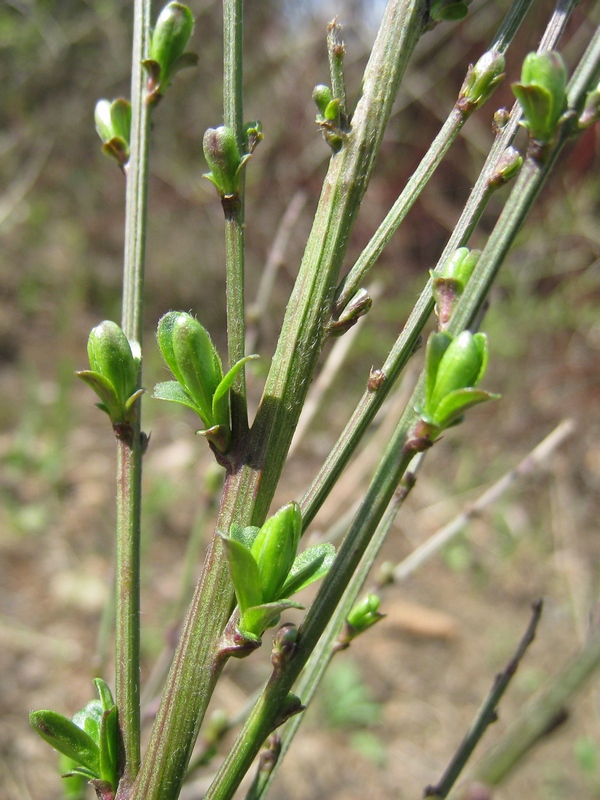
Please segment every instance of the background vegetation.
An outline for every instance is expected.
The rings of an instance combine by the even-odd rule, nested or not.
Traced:
[[[577,421],[576,433],[544,467],[469,527],[446,551],[407,582],[386,590],[383,607],[389,618],[336,660],[319,714],[311,712],[273,793],[274,798],[414,798],[439,776],[496,672],[514,649],[535,597],[546,596],[546,612],[536,641],[507,698],[491,741],[527,698],[583,641],[598,589],[600,319],[598,133],[592,130],[572,150],[545,190],[494,291],[486,322],[493,358],[486,385],[503,393],[503,401],[478,410],[438,446],[405,508],[383,558],[394,563],[518,461],[565,416]],[[102,636],[102,610],[109,595],[113,526],[113,443],[87,389],[71,376],[84,365],[87,333],[101,318],[117,319],[122,263],[123,177],[102,155],[92,121],[95,100],[128,93],[130,4],[111,0],[16,0],[0,5],[0,56],[3,76],[0,109],[0,228],[3,256],[0,266],[0,748],[0,795],[9,799],[53,800],[61,795],[53,754],[28,728],[27,711],[46,706],[71,714],[89,698],[92,677],[111,661]],[[279,267],[270,308],[256,332],[263,365],[251,372],[250,395],[256,400],[316,202],[328,150],[315,125],[311,88],[327,78],[324,27],[334,12],[345,26],[349,92],[355,94],[373,33],[374,4],[357,0],[324,4],[265,0],[247,4],[247,118],[261,118],[266,135],[249,173],[247,213],[249,297],[254,296],[269,255]],[[220,3],[200,0],[190,4],[197,19],[193,49],[200,54],[200,68],[182,74],[154,118],[146,320],[149,342],[159,316],[171,308],[193,309],[221,346],[224,342],[224,282],[221,210],[202,174],[201,133],[221,121]],[[315,420],[286,470],[280,502],[299,495],[363,389],[371,364],[377,366],[387,352],[461,208],[492,135],[490,124],[494,109],[511,102],[509,85],[540,32],[532,15],[509,58],[507,80],[482,113],[475,116],[375,270],[381,292],[333,388],[329,415]],[[210,457],[190,415],[148,401],[143,427],[153,433],[145,465],[143,643],[146,677],[173,631],[187,539],[191,526],[211,527]],[[440,26],[423,39],[394,116],[355,231],[350,259],[374,230],[455,101],[467,57],[478,58],[508,3],[475,2],[465,23]],[[570,718],[499,797],[555,798],[600,796],[600,736],[596,695],[592,692],[572,709]],[[260,655],[229,667],[214,706],[234,714],[268,669]],[[316,522],[322,528],[348,509],[369,454],[357,461]],[[566,60],[588,37],[599,11],[584,1],[572,20],[564,49]],[[164,374],[158,354],[146,346],[145,380],[150,386]],[[285,248],[272,252],[277,232],[290,235]],[[201,797],[203,774],[187,796]],[[440,59],[430,54],[443,43]]]

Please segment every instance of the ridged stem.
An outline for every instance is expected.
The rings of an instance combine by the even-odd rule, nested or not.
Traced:
[[[120,783],[117,798],[126,797],[139,769],[140,761],[140,534],[142,454],[141,415],[139,402],[131,436],[118,442],[117,511],[116,626],[116,697],[125,755],[124,773]],[[127,338],[141,347],[143,318],[143,296],[147,219],[150,119],[150,110],[145,100],[146,75],[141,62],[147,56],[149,43],[151,0],[136,0],[134,7],[131,96],[132,120],[129,162],[126,167],[126,203],[122,327]],[[138,388],[141,384],[141,370],[138,379]]]
[[[365,74],[364,92],[353,120],[353,128],[341,150],[333,157],[296,285],[292,296],[255,425],[250,432],[248,445],[233,449],[217,530],[228,532],[232,521],[240,524],[261,523],[266,517],[319,353],[319,346],[349,234],[370,177],[400,80],[426,20],[426,0],[390,1]],[[232,595],[228,569],[219,535],[215,535],[188,613],[143,764],[131,795],[132,800],[174,800],[178,795],[193,746],[223,660],[219,655],[219,640],[230,609]]]
[[[245,355],[245,182],[242,174],[238,193],[228,203],[228,197],[223,200],[225,215],[225,243],[227,302],[227,324],[229,363],[230,368]],[[234,131],[240,152],[244,153],[243,130],[243,0],[223,0],[224,37],[224,124]],[[243,368],[236,377],[231,394],[232,435],[234,440],[244,436],[248,426],[247,418],[245,374]]]

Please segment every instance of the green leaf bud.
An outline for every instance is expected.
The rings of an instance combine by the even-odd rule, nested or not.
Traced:
[[[317,106],[320,115],[324,118],[326,108],[332,100],[332,93],[329,87],[325,85],[318,85],[314,87],[312,95],[314,101]]]
[[[302,530],[302,522],[300,509],[297,503],[293,502],[284,506],[265,522],[259,531],[253,544],[251,551],[258,566],[264,602],[268,603],[281,597],[280,591],[284,585],[295,559]]]
[[[223,377],[221,361],[206,329],[190,314],[183,312],[167,312],[159,322],[157,332],[157,341],[165,362],[191,401],[186,405],[191,405],[201,417],[207,428],[214,425],[212,405],[215,392]],[[183,398],[170,398],[178,402],[183,402]]]
[[[247,609],[263,604],[263,593],[261,588],[260,577],[256,560],[249,549],[242,543],[231,537],[222,536],[229,564],[232,581],[242,617]]]
[[[130,151],[131,111],[131,104],[122,97],[113,101],[103,99],[97,102],[94,113],[96,130],[103,143],[102,151],[108,156],[116,160],[122,167],[126,165],[129,159]]]
[[[119,402],[124,405],[128,399],[136,390],[139,360],[134,357],[130,343],[121,329],[116,323],[106,320],[91,330],[88,340],[87,350],[91,370],[98,373],[107,379],[113,386]]]
[[[600,119],[600,85],[587,94],[583,110],[578,120],[578,125],[581,130],[586,130],[594,124]]]
[[[176,2],[170,2],[163,9],[159,15],[150,43],[149,59],[144,63],[150,75],[148,87],[150,102],[156,102],[170,84],[175,74],[182,68],[194,65],[197,61],[197,56],[185,52],[193,31],[194,21],[192,13],[186,5]]]
[[[234,131],[225,125],[220,127],[207,129],[203,138],[203,147],[205,159],[211,171],[204,176],[208,178],[215,186],[221,197],[229,197],[237,194],[239,189],[239,174],[244,162],[239,151]]]
[[[380,598],[374,594],[368,594],[352,608],[347,618],[347,624],[351,627],[353,634],[352,638],[363,632],[383,618],[383,615],[378,611],[380,604]]]
[[[278,727],[281,725],[293,716],[304,711],[306,707],[302,703],[299,697],[292,692],[288,692],[280,708],[274,727]]]
[[[460,284],[461,290],[463,290],[472,274],[481,254],[480,250],[470,250],[464,246],[454,251],[444,264],[442,271],[443,278],[456,280]]]
[[[280,671],[293,657],[297,649],[298,631],[297,627],[292,623],[286,623],[279,628],[273,639],[273,646],[271,654],[271,662],[276,671]]]
[[[476,404],[498,396],[475,389],[485,373],[488,359],[487,337],[481,333],[473,334],[467,330],[453,338],[446,332],[431,334],[428,341],[426,360],[426,397],[423,420],[434,428],[436,433],[457,421],[467,409]]]
[[[85,707],[73,715],[72,720],[75,724],[87,733],[99,746],[100,734],[100,730],[104,709],[100,700],[95,699],[87,703]]]
[[[553,51],[544,51],[539,53],[529,53],[523,63],[521,81],[512,85],[512,90],[522,106],[524,119],[523,124],[529,131],[531,137],[541,143],[549,143],[554,139],[560,119],[566,108],[567,101],[566,96],[567,72],[560,53]]]
[[[521,168],[523,161],[522,157],[517,149],[513,147],[507,147],[503,153],[493,174],[488,181],[488,185],[491,189],[495,189],[504,185],[517,175]]]
[[[502,107],[494,112],[492,125],[492,129],[495,135],[496,134],[503,129],[508,122],[510,118],[510,113],[508,109]]]
[[[465,287],[474,271],[481,255],[481,251],[477,249],[473,249],[461,254],[459,258],[455,253],[450,259],[444,269],[444,276],[456,279]]]
[[[483,54],[474,65],[470,65],[459,95],[459,106],[465,113],[470,113],[481,106],[492,94],[504,77],[505,60],[502,54],[494,50],[490,50]]]
[[[91,369],[75,373],[95,391],[101,401],[98,406],[109,415],[114,426],[130,423],[135,403],[144,390],[136,388],[140,361],[138,345],[134,356],[131,344],[117,324],[110,321],[104,321],[90,332],[88,343],[88,355]]]
[[[471,251],[465,247],[457,249],[448,259],[442,267],[441,275],[435,272],[431,272],[433,283],[433,295],[436,302],[436,312],[438,317],[440,330],[444,330],[450,320],[458,299],[462,294],[467,283],[476,265],[480,255],[480,251],[476,250]]]
[[[463,19],[468,14],[468,7],[466,3],[459,0],[436,0],[431,4],[430,13],[430,17],[434,22],[445,21],[458,21]]]
[[[105,99],[101,99],[96,104],[94,113],[96,130],[100,138],[104,142],[108,141],[114,136],[111,115],[111,101]]]
[[[252,154],[258,145],[264,138],[262,124],[257,120],[246,123],[244,126],[244,141],[245,153]]]
[[[358,322],[361,317],[368,313],[372,306],[373,300],[365,289],[361,287],[342,310],[338,318],[329,323],[326,330],[327,335],[335,337],[343,335],[345,333]]]
[[[442,399],[451,392],[456,390],[475,386],[481,378],[487,363],[487,339],[484,334],[473,334],[468,331],[464,331],[451,341],[444,353],[436,371],[434,391],[429,399],[430,409],[435,409]]]
[[[242,635],[251,639],[259,639],[266,628],[271,627],[277,624],[282,613],[290,609],[303,609],[303,605],[287,600],[283,599],[247,608],[240,617],[239,631]]]
[[[107,683],[102,678],[94,678],[93,682],[98,692],[101,704],[104,711],[110,711],[116,705],[111,691]]]
[[[328,123],[334,125],[338,125],[340,122],[340,116],[341,98],[335,98],[330,101],[327,105],[323,113],[324,120]]]
[[[131,103],[127,100],[123,98],[118,98],[111,103],[110,111],[113,135],[122,139],[129,144],[131,131]]]

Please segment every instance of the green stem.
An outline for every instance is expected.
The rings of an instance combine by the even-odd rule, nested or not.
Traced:
[[[341,547],[333,567],[324,582],[300,629],[298,653],[285,670],[272,676],[208,792],[205,800],[229,800],[267,737],[278,723],[278,716],[288,694],[323,632],[357,566],[411,459],[413,453],[405,447],[407,438],[419,416],[414,409],[422,404],[424,379],[422,375],[381,461],[372,482]],[[451,321],[449,331],[454,334],[464,329],[475,318],[485,299],[490,283],[540,189],[547,174],[564,143],[564,137],[554,148],[546,163],[542,166],[532,159],[528,159],[482,255],[477,268],[481,275],[472,277]],[[580,84],[582,93],[589,83],[581,79]],[[582,98],[571,97],[571,102],[577,104]]]
[[[406,472],[396,492],[366,549],[358,568],[354,573],[341,600],[311,655],[294,689],[305,706],[309,705],[332,658],[339,649],[335,647],[336,641],[351,610],[355,604],[369,574],[373,564],[402,505],[415,483],[416,472],[422,462],[424,454],[420,454],[410,472]],[[303,715],[296,715],[288,721],[280,736],[280,749],[276,763],[270,771],[266,780],[258,782],[254,794],[248,796],[245,800],[258,800],[266,795],[303,719]]]
[[[381,224],[353,266],[340,285],[336,294],[335,315],[339,315],[361,285],[366,275],[377,261],[390,240],[418,198],[437,167],[475,109],[466,109],[457,102],[429,149]],[[488,50],[504,54],[521,24],[533,0],[517,0],[511,7]]]
[[[131,800],[173,800],[178,797],[193,748],[207,705],[226,659],[218,657],[218,643],[230,612],[232,595],[230,578],[221,538],[215,534],[210,543],[199,582],[196,587],[182,629],[148,747],[140,772],[132,790]],[[225,488],[218,529],[227,531],[234,520],[235,499],[239,494],[236,476],[228,476]]]
[[[119,786],[119,795],[131,785],[137,774],[140,764],[140,681],[139,658],[140,630],[140,596],[139,587],[140,553],[141,458],[140,447],[131,447],[128,442],[118,441],[117,502],[116,609],[116,700],[119,710],[119,718],[125,752],[125,770]]]
[[[369,180],[401,77],[422,31],[426,15],[426,0],[390,0],[365,74],[364,91],[353,121],[353,128],[340,152],[332,158],[314,225],[286,317],[257,418],[245,449],[233,455],[216,530],[228,531],[232,522],[242,524],[261,523],[267,514],[317,359],[340,265],[352,225]],[[229,613],[232,595],[229,572],[219,535],[214,536],[187,616],[142,767],[131,794],[131,800],[172,800],[178,796],[194,742],[224,659],[219,657],[219,640]]]
[[[127,337],[141,345],[143,325],[143,296],[147,219],[147,206],[149,161],[150,109],[145,100],[147,76],[141,62],[147,57],[150,33],[150,0],[135,0],[132,63],[131,101],[132,109],[130,156],[126,169],[127,180],[124,261],[122,329]]]
[[[308,526],[321,507],[395,383],[397,379],[418,346],[420,336],[434,309],[431,277],[426,284],[411,312],[405,326],[393,346],[382,367],[371,376],[366,390],[343,431],[311,485],[300,502],[304,528]],[[494,173],[500,158],[515,132],[516,124],[512,131],[503,130],[495,142],[460,218],[451,235],[435,269],[439,270],[453,251],[466,244],[476,224],[493,193],[490,187],[490,178]]]
[[[381,224],[341,284],[336,298],[334,316],[338,316],[357,291],[368,272],[374,265],[403,220],[418,198],[444,156],[458,135],[469,116],[455,106],[426,154]]]
[[[297,653],[283,671],[273,674],[205,796],[205,800],[230,800],[266,738],[278,724],[278,716],[287,695],[322,635],[334,610],[340,602],[351,578],[359,564],[372,537],[400,481],[413,457],[413,452],[403,447],[409,430],[406,414],[400,422],[384,455],[364,499],[339,550],[334,564],[323,583],[299,630],[299,644]]]
[[[227,320],[229,363],[230,368],[245,356],[245,267],[244,263],[245,247],[245,183],[242,175],[239,194],[232,198],[225,198],[223,204],[225,215],[225,244],[227,295]],[[239,152],[244,153],[243,130],[243,0],[224,0],[223,7],[224,33],[224,123],[235,132]],[[246,398],[245,371],[241,369],[231,390],[232,439],[240,441],[248,429]]]
[[[125,756],[125,765],[118,796],[126,796],[140,766],[140,666],[139,653],[140,631],[140,529],[142,454],[141,417],[139,406],[130,441],[118,441],[117,511],[116,636],[116,695]],[[122,327],[127,338],[141,347],[143,316],[143,296],[147,213],[150,119],[150,112],[145,100],[146,75],[141,63],[148,53],[150,29],[150,0],[136,0],[134,7],[131,98],[132,108],[132,124],[129,162],[126,168],[127,179],[123,292]],[[139,373],[138,386],[142,383]]]
[[[377,382],[372,380],[335,445],[300,503],[304,528],[308,526],[324,502],[395,383],[399,375],[416,348],[420,335],[433,311],[432,280],[427,283],[412,310],[406,324],[378,374]],[[515,103],[507,123],[498,133],[461,215],[435,267],[437,272],[457,248],[466,245],[494,191],[491,180],[497,169],[501,157],[516,135],[521,111],[519,104]],[[554,49],[576,3],[570,0],[567,10],[564,3],[555,11],[540,43],[540,49]],[[524,14],[526,8],[512,8],[495,38],[498,45],[506,46],[506,39],[509,33],[514,34],[514,14]],[[390,221],[389,213],[382,225],[382,232],[377,231],[368,247],[373,252],[372,244],[380,237],[391,236],[386,221]],[[575,80],[579,73],[579,68],[573,79],[572,97],[582,97],[582,90],[577,91]],[[584,87],[594,82],[589,70],[581,81]],[[429,156],[429,152],[420,164],[424,168]],[[364,267],[375,262],[365,259]],[[442,141],[441,131],[436,140]],[[475,272],[481,273],[482,265]]]
[[[339,152],[332,157],[298,276],[288,306],[277,348],[251,435],[250,451],[252,460],[264,468],[253,520],[257,525],[266,513],[286,457],[294,430],[319,357],[337,279],[352,227],[371,175],[401,77],[422,30],[425,19],[425,3],[420,0],[405,2],[390,0],[364,75],[362,95],[352,119],[352,127]]]
[[[343,131],[348,131],[349,120],[347,98],[345,82],[344,67],[345,46],[340,36],[341,26],[337,23],[337,19],[328,24],[327,44],[328,58],[329,62],[331,81],[332,97],[340,101],[339,111],[340,121],[340,126]]]

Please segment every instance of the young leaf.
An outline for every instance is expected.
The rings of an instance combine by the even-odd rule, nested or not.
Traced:
[[[111,382],[101,374],[90,370],[82,370],[75,373],[85,383],[97,394],[101,401],[97,406],[111,417],[111,420],[119,421],[121,408],[114,388]]]
[[[285,582],[295,559],[302,528],[301,512],[297,503],[293,502],[282,507],[263,524],[252,546],[252,554],[257,562],[264,602],[269,602],[281,598],[281,588]]]
[[[241,543],[250,551],[260,529],[258,526],[242,526],[236,523],[232,523],[230,530],[230,537]]]
[[[227,126],[220,126],[216,128],[208,128],[205,132],[203,139],[203,147],[204,157],[211,171],[203,176],[213,183],[221,197],[230,197],[236,195],[239,188],[240,172],[244,162],[239,150],[234,130]]]
[[[248,355],[236,363],[225,375],[216,388],[212,400],[212,412],[215,423],[229,428],[230,424],[229,413],[229,391],[237,375],[248,360],[258,359],[259,355]]]
[[[324,576],[332,565],[336,555],[335,547],[330,543],[322,543],[311,547],[298,554],[293,564],[287,579],[281,590],[281,597],[289,597]]]
[[[436,383],[438,370],[443,357],[445,353],[452,341],[452,336],[447,333],[443,332],[431,334],[427,342],[426,357],[426,412],[430,414],[430,405],[429,400],[433,395]]]
[[[100,752],[100,778],[110,783],[114,789],[118,782],[118,767],[120,748],[120,733],[118,723],[118,711],[117,706],[113,704],[112,708],[104,710],[100,728],[99,746]]]
[[[37,733],[55,749],[91,771],[95,776],[99,776],[100,758],[99,747],[89,734],[68,718],[56,712],[49,710],[40,710],[31,713],[29,717],[30,723]]]
[[[435,387],[432,394],[428,399],[427,410],[437,421],[437,409],[442,400],[453,391],[474,386],[482,375],[482,368],[487,359],[485,355],[486,349],[486,339],[477,338],[468,331],[463,331],[450,342],[439,364],[435,380]],[[477,334],[478,338],[484,334]]]
[[[139,361],[134,358],[130,343],[121,328],[115,323],[106,319],[90,331],[87,347],[89,361],[91,370],[102,375],[112,384],[119,401],[122,405],[135,390],[139,365]]]
[[[451,392],[441,401],[436,410],[435,421],[441,428],[446,428],[461,417],[467,410],[476,405],[494,399],[498,399],[500,395],[474,388],[466,388]]]
[[[248,607],[261,605],[263,601],[258,566],[250,551],[237,540],[222,535],[222,540],[225,547],[230,567],[231,575],[237,600],[242,614]]]
[[[215,425],[212,413],[212,400],[214,393],[223,377],[221,361],[207,331],[193,316],[183,312],[169,312],[161,318],[158,325],[157,338],[162,355],[173,374],[191,398],[205,425],[209,428]]]
[[[178,403],[190,408],[201,416],[201,410],[190,396],[181,385],[178,381],[166,381],[155,385],[152,396],[155,399],[163,400]]]
[[[103,708],[102,703],[98,700],[92,700],[81,710],[75,713],[71,720],[83,730],[93,739],[96,744],[99,744],[100,730],[102,720]]]
[[[260,637],[267,628],[277,623],[280,614],[289,609],[304,609],[303,605],[287,600],[282,600],[274,602],[267,603],[247,608],[241,616],[239,628],[242,633],[248,632],[253,637]]]
[[[188,7],[178,2],[170,2],[162,10],[157,20],[156,26],[151,38],[149,58],[144,64],[150,74],[149,95],[151,102],[156,102],[170,84],[174,75],[182,68],[195,65],[198,59],[195,54],[184,52],[193,31],[194,23],[192,14]]]

